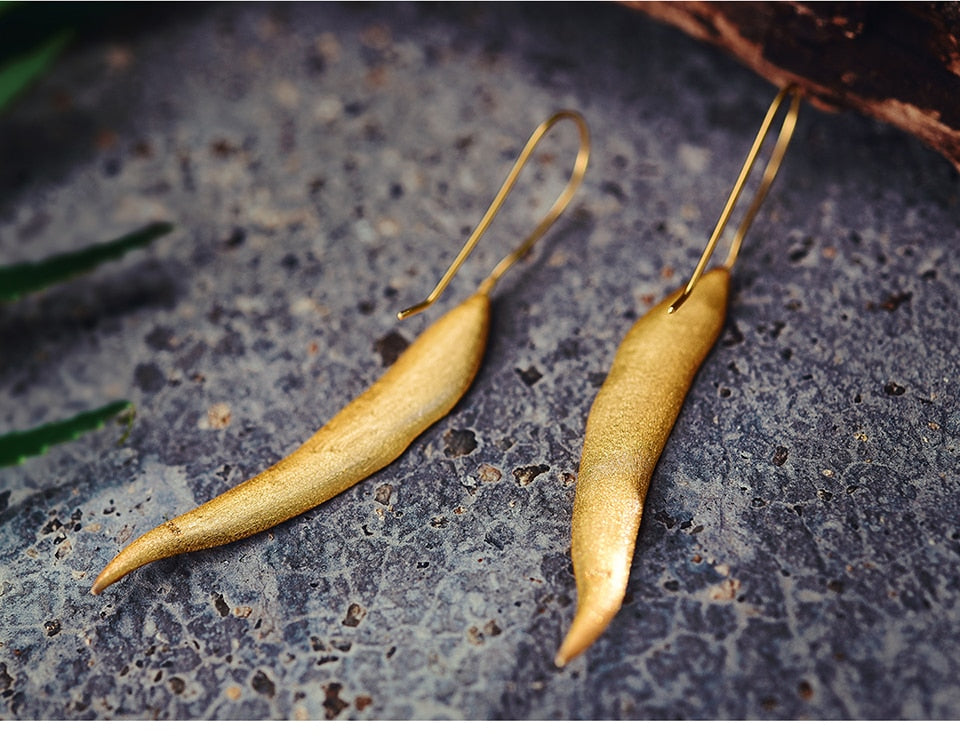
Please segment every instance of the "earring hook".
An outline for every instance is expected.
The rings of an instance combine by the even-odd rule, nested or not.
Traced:
[[[520,246],[503,258],[477,288],[479,293],[488,293],[501,277],[519,260],[523,258],[559,217],[569,203],[584,177],[591,149],[589,129],[585,120],[581,114],[572,110],[562,110],[555,113],[539,125],[528,140],[487,211],[454,260],[428,297],[422,302],[399,312],[397,318],[401,320],[427,309],[442,293],[486,231],[515,184],[520,173],[536,147],[550,129],[557,123],[565,119],[573,121],[577,126],[580,138],[580,145],[569,181],[550,209]]]
[[[796,125],[801,99],[799,89],[791,84],[780,90],[768,110],[712,234],[689,281],[680,295],[668,309],[669,314],[675,312],[688,298],[706,267],[735,207],[779,108],[787,95],[792,97],[791,104],[782,124],[774,149],[766,166],[760,184],[747,212],[733,237],[723,268],[730,269],[738,256],[745,235],[771,187],[778,172]]]

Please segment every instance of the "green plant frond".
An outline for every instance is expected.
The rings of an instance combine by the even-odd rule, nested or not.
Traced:
[[[90,270],[107,261],[119,258],[129,251],[145,246],[157,238],[170,232],[174,228],[171,223],[162,222],[149,225],[111,241],[86,246],[75,252],[54,256],[41,261],[21,263],[0,267],[0,301],[17,299],[27,293],[38,290]]]
[[[73,31],[67,30],[56,34],[45,41],[38,47],[23,55],[8,61],[0,69],[0,113],[6,107],[15,96],[51,66],[73,35]]]
[[[21,432],[13,432],[0,436],[0,467],[20,464],[30,457],[45,453],[51,445],[76,439],[85,433],[103,427],[108,419],[134,407],[129,401],[122,400],[112,402],[94,410],[80,413],[69,419],[46,424]],[[124,436],[129,434],[128,426]]]

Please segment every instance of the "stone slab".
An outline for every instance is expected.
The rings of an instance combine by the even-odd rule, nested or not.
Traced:
[[[125,397],[137,404],[132,434],[114,425],[0,473],[0,715],[9,719],[585,719],[960,718],[960,516],[957,310],[960,294],[958,175],[945,161],[899,132],[850,114],[828,115],[805,107],[781,176],[736,265],[727,328],[696,380],[651,485],[624,609],[589,653],[559,671],[552,658],[575,609],[568,529],[586,415],[619,341],[635,318],[684,279],[702,248],[774,89],[721,54],[618,5],[243,5],[179,6],[82,38],[50,74],[0,120],[0,258],[5,263],[61,252],[165,218],[177,224],[172,236],[87,276],[0,308],[0,430],[21,429]],[[288,453],[383,372],[385,363],[441,311],[467,295],[560,191],[576,141],[560,128],[435,312],[397,324],[395,311],[424,297],[475,224],[531,129],[563,106],[583,111],[595,136],[591,169],[572,210],[496,290],[489,350],[472,391],[397,462],[317,509],[243,542],[151,564],[94,598],[88,591],[95,573],[133,536],[219,493]]]

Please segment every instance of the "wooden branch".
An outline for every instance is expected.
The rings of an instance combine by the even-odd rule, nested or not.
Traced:
[[[624,3],[727,50],[750,68],[780,87],[791,82],[802,88],[808,99],[822,109],[852,108],[906,130],[944,155],[960,170],[960,2],[834,2],[820,3],[786,2],[630,2]]]

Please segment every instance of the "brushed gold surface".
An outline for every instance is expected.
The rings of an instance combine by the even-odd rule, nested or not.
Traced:
[[[208,502],[147,532],[121,551],[98,576],[91,590],[95,595],[130,572],[150,562],[182,553],[225,544],[257,533],[304,512],[329,499],[394,461],[425,429],[450,411],[470,386],[482,360],[489,328],[490,304],[488,295],[480,290],[431,325],[370,388],[347,405],[298,449],[266,470]]]
[[[681,309],[671,314],[667,311],[683,290],[675,291],[635,323],[619,347],[609,373],[592,406],[588,418],[574,501],[571,550],[578,593],[577,612],[555,659],[558,667],[584,651],[606,628],[620,607],[625,593],[646,493],[655,467],[698,370],[723,328],[729,287],[729,270],[716,268],[704,275]]]

